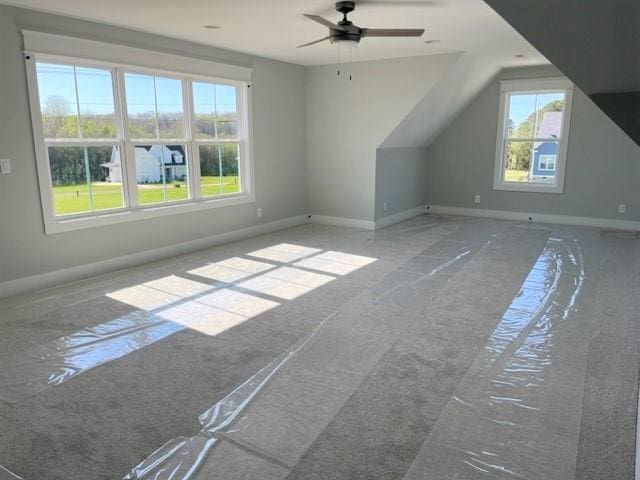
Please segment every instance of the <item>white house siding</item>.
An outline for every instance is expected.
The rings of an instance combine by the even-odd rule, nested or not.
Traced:
[[[136,169],[137,183],[154,183],[162,181],[162,173],[161,166],[166,167],[170,169],[171,174],[167,174],[166,181],[171,181],[174,179],[182,179],[186,177],[187,171],[184,161],[184,156],[179,152],[170,150],[165,146],[155,145],[148,150],[142,147],[136,147],[134,151],[136,164]],[[118,183],[122,182],[121,160],[119,149],[114,149],[109,164],[102,164],[109,169],[108,181]]]

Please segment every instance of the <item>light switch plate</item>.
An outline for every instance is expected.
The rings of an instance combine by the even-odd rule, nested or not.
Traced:
[[[3,174],[10,174],[11,172],[11,164],[10,159],[0,159],[0,173]]]

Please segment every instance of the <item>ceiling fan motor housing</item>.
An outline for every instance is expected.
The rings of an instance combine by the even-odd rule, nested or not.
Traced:
[[[328,40],[332,43],[341,42],[349,44],[358,44],[363,37],[421,37],[426,29],[414,28],[362,28],[354,24],[347,18],[347,14],[351,12],[355,9],[356,5],[355,1],[340,1],[335,4],[336,10],[343,14],[343,19],[336,24],[318,15],[308,14],[302,14],[313,21],[329,28],[329,36],[301,45],[298,48],[311,46]]]
[[[342,31],[330,29],[331,33],[330,42],[334,43],[338,41],[342,41],[359,42],[362,36],[362,29],[347,19],[347,14],[355,10],[355,1],[340,1],[335,3],[335,9],[344,15],[343,19],[337,24],[343,29]]]

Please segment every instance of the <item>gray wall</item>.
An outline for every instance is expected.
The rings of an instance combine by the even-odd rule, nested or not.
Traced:
[[[0,175],[0,282],[175,244],[261,223],[305,213],[307,209],[305,189],[306,176],[305,75],[303,67],[244,55],[180,41],[103,25],[7,7],[0,7],[0,158],[12,158],[12,175]],[[53,235],[45,235],[39,196],[22,48],[21,28],[64,34],[209,59],[254,66],[253,96],[256,203],[172,216]],[[259,220],[255,217],[258,205],[263,208],[264,216]]]
[[[493,191],[493,182],[499,102],[499,81],[496,80],[482,92],[428,149],[428,202],[433,205],[474,208],[474,194],[481,194],[480,208],[538,213],[607,218],[640,221],[640,149],[580,90],[574,89],[573,107],[569,140],[564,194]],[[552,67],[504,70],[498,79],[528,78],[558,75],[558,71]],[[627,203],[627,214],[617,214],[617,205]]]
[[[309,67],[307,75],[307,97],[308,193],[310,211],[314,214],[368,220],[373,220],[375,215],[375,180],[376,150],[390,133],[444,74],[458,58],[458,54],[438,55],[352,63],[340,66],[342,74],[338,78],[336,65]]]
[[[375,207],[375,220],[420,206],[425,206],[427,197],[427,190],[424,180],[427,176],[427,147],[401,147],[399,148],[381,148],[377,150],[376,160]],[[387,208],[384,212],[384,203],[386,203]]]

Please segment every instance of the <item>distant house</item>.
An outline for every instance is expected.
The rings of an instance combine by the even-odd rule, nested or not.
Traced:
[[[163,178],[163,169],[166,182],[185,180],[187,175],[187,171],[184,154],[179,151],[170,149],[163,145],[154,145],[148,149],[144,147],[135,147],[134,151],[135,155],[137,183],[141,184],[146,183],[161,183]],[[101,165],[108,169],[107,182],[122,183],[122,175],[120,153],[118,149],[114,149],[110,161]]]
[[[534,143],[533,156],[531,164],[531,177],[541,179],[555,177],[557,164],[558,149],[559,143],[553,139],[557,139],[562,127],[563,112],[544,112],[542,119],[538,126],[535,137],[540,138],[548,138],[551,140],[544,142],[538,142]]]

